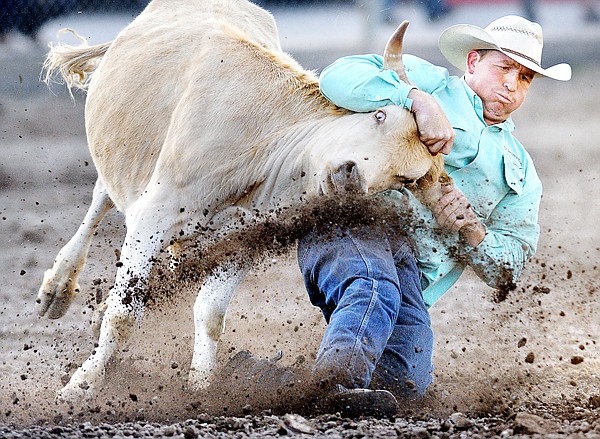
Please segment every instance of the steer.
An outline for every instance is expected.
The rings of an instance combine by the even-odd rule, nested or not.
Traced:
[[[155,0],[111,42],[94,46],[54,46],[46,59],[47,82],[58,69],[69,86],[87,89],[85,116],[88,143],[98,175],[90,208],[74,237],[61,249],[51,269],[46,272],[38,296],[39,313],[55,319],[64,315],[79,289],[77,278],[84,266],[93,233],[105,214],[114,206],[125,215],[126,231],[115,283],[106,300],[106,309],[100,327],[98,345],[57,396],[70,401],[93,397],[103,379],[107,362],[143,315],[149,275],[157,255],[169,244],[176,250],[178,242],[200,239],[198,229],[222,231],[243,214],[257,216],[291,206],[300,206],[319,197],[336,197],[350,191],[368,195],[419,180],[423,193],[433,192],[443,168],[442,157],[433,157],[419,139],[413,114],[399,107],[389,106],[370,113],[354,113],[336,107],[321,96],[315,74],[302,68],[281,49],[275,22],[268,12],[245,0]],[[225,261],[204,279],[194,306],[195,340],[189,379],[193,388],[205,388],[216,365],[216,347],[231,296],[249,268]],[[400,55],[406,21],[391,38],[386,49],[386,61],[405,78]]]

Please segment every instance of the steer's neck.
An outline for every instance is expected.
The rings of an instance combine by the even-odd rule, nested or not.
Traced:
[[[281,133],[274,135],[268,147],[264,150],[263,169],[264,180],[255,188],[252,198],[252,204],[261,210],[287,206],[304,202],[313,197],[318,195],[321,169],[314,168],[314,155],[320,149],[328,147],[322,143],[328,139],[326,135],[330,130],[335,117],[320,114],[316,119],[314,115],[309,120],[301,121],[287,128],[285,133]]]

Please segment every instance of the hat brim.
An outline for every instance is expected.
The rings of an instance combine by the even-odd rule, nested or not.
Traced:
[[[481,28],[473,25],[463,24],[451,26],[441,33],[439,40],[439,48],[444,57],[454,66],[463,71],[466,69],[466,61],[468,53],[474,50],[486,49],[497,50],[540,75],[556,80],[567,81],[570,79],[572,74],[570,65],[565,63],[558,64],[545,69],[533,62],[516,54],[502,50],[491,35]]]

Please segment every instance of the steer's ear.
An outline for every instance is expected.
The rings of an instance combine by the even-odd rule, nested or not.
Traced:
[[[387,69],[396,71],[402,81],[406,83],[410,83],[406,75],[402,59],[403,45],[403,41],[406,30],[409,24],[406,20],[401,23],[387,42],[384,52],[384,69]]]

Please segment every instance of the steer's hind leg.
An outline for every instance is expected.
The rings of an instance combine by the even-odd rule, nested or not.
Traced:
[[[109,210],[114,206],[101,179],[98,178],[94,189],[92,201],[83,221],[75,234],[59,252],[51,269],[46,271],[36,300],[38,312],[41,316],[45,315],[52,319],[60,318],[66,313],[73,299],[79,290],[79,286],[77,280],[79,275],[84,268],[92,238],[98,226]]]
[[[138,321],[142,318],[146,299],[148,279],[154,258],[159,253],[164,238],[172,234],[175,217],[167,214],[176,210],[166,208],[164,203],[159,209],[153,204],[149,207],[142,206],[134,207],[127,214],[127,232],[121,254],[121,265],[118,269],[115,284],[106,301],[106,308],[100,329],[98,345],[86,361],[75,371],[68,384],[57,394],[61,400],[74,401],[93,397],[104,378],[105,368],[112,355],[127,338]]]
[[[223,330],[227,307],[236,288],[249,271],[234,262],[220,266],[209,276],[205,280],[201,288],[194,305],[195,339],[193,356],[189,376],[190,386],[194,389],[198,390],[206,387],[216,366],[216,359],[217,343]]]

